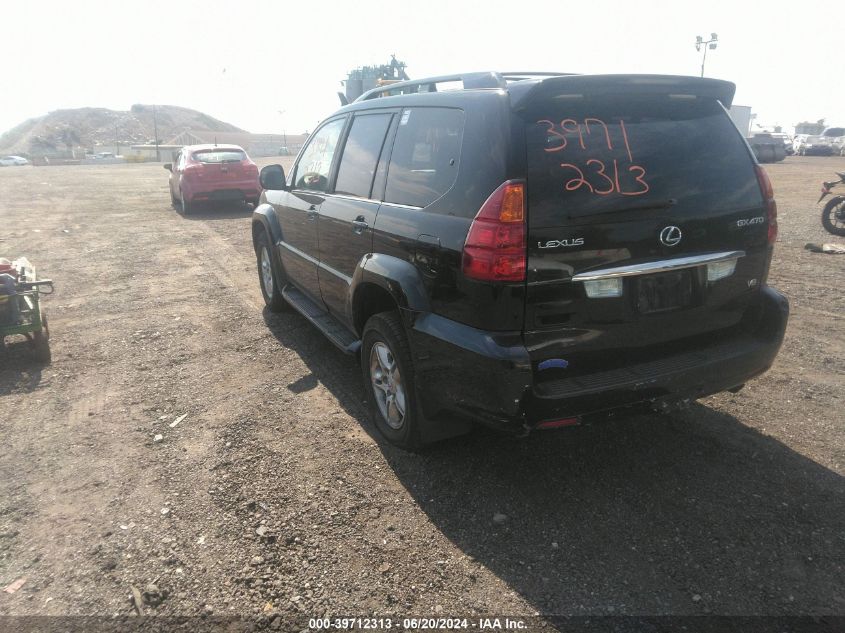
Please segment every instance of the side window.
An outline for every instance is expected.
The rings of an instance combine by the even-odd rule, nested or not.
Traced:
[[[411,108],[402,110],[388,171],[385,201],[411,206],[424,207],[430,204],[451,188],[455,181],[459,165],[465,116],[461,110],[445,108]]]
[[[179,169],[184,169],[187,159],[187,152],[183,151],[180,151],[179,158]]]
[[[387,113],[382,114],[360,115],[355,117],[342,154],[335,189],[336,193],[369,198],[376,166],[383,146],[386,133],[390,123],[392,114]]]
[[[337,148],[338,141],[346,119],[342,118],[326,124],[311,136],[296,167],[295,182],[295,188],[317,191],[327,191],[328,182],[333,158]]]

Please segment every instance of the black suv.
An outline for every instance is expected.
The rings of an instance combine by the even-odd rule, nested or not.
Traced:
[[[372,90],[323,121],[306,142],[287,178],[278,164],[261,170],[263,193],[251,223],[262,291],[271,311],[293,305],[343,351],[359,356],[375,423],[386,439],[407,449],[464,431],[475,421],[517,432],[575,424],[585,417],[626,408],[666,408],[724,390],[735,390],[770,367],[782,342],[788,316],[787,299],[765,284],[777,232],[776,207],[769,180],[727,113],[736,87],[719,80],[650,75],[578,75],[484,72],[403,82]]]

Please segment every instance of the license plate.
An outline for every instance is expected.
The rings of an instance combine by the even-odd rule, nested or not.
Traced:
[[[639,279],[638,288],[638,309],[640,313],[651,313],[672,310],[687,306],[691,303],[692,293],[692,278],[689,270],[645,276]]]

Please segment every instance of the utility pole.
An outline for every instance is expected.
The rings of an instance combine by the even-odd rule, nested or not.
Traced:
[[[703,40],[702,36],[697,36],[696,41],[696,50],[699,51],[704,47],[703,57],[701,67],[701,76],[703,79],[707,52],[708,48],[713,49],[717,48],[718,37],[716,33],[711,33],[711,39],[706,41]]]
[[[287,110],[279,110],[278,113],[282,119],[283,135],[283,146],[285,155],[289,155],[290,153],[287,145],[286,128],[284,116]]]
[[[153,112],[154,130],[154,139],[156,155],[156,161],[160,163],[160,156],[158,135],[157,128],[157,122],[156,107],[154,103],[152,107]]]

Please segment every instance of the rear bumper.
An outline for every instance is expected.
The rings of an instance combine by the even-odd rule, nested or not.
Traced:
[[[252,181],[232,181],[234,182],[214,183],[197,183],[190,187],[183,186],[185,196],[189,201],[206,200],[236,200],[257,199],[260,195],[261,190],[256,182]]]
[[[641,405],[662,408],[671,403],[689,401],[736,387],[765,372],[772,364],[782,343],[789,312],[787,299],[772,288],[764,287],[759,292],[759,300],[746,314],[741,333],[732,335],[729,339],[713,340],[711,345],[649,362],[581,376],[539,383],[535,382],[530,360],[519,333],[487,333],[431,314],[416,320],[411,329],[419,399],[427,420],[452,415],[481,422],[507,431],[525,432],[543,421],[591,415]]]

